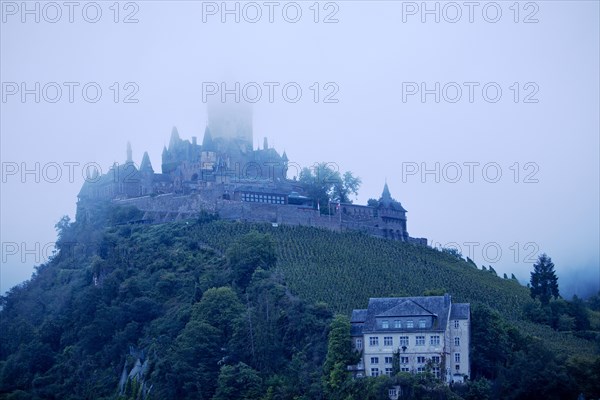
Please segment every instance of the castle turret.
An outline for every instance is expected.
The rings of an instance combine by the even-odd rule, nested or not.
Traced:
[[[141,195],[148,195],[154,193],[154,171],[152,167],[150,159],[147,152],[145,151],[140,165],[140,169],[141,181],[140,180],[141,188]]]
[[[220,102],[208,102],[208,127],[210,128],[211,134],[214,140],[235,141],[243,145],[251,150],[253,146],[252,117],[252,110],[251,105],[246,103]]]
[[[379,203],[378,213],[382,220],[383,224],[381,227],[383,230],[386,237],[407,241],[409,240],[409,236],[407,230],[406,210],[402,206],[400,202],[392,198],[389,188],[386,181]]]
[[[145,152],[144,152],[142,160],[140,166],[140,171],[143,173],[154,173],[147,151]]]
[[[202,146],[202,151],[205,152],[210,152],[215,151],[214,146],[214,144],[211,132],[208,126],[207,126],[205,130]]]
[[[263,145],[263,149],[266,150],[268,149],[268,142],[267,137],[264,137]]]
[[[386,206],[388,206],[394,201],[389,190],[389,188],[387,182],[386,182],[384,186],[384,187],[380,201],[380,203]]]
[[[127,163],[132,163],[132,149],[131,144],[128,140],[127,144],[126,157],[127,157],[126,160]]]
[[[178,131],[176,127],[173,127],[169,144],[169,150],[173,150],[178,144],[181,140],[179,136]]]

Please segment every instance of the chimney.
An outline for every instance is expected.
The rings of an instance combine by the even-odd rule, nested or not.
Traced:
[[[447,292],[444,296],[444,306],[447,307],[450,305],[451,301],[451,297]]]

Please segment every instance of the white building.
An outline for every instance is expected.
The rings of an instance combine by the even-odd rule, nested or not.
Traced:
[[[410,297],[394,298],[370,298],[367,309],[353,310],[351,321],[352,342],[356,350],[362,351],[362,359],[358,365],[349,367],[357,377],[368,376],[391,375],[394,368],[394,361],[400,371],[415,373],[425,372],[428,368],[437,377],[447,382],[461,382],[470,376],[469,348],[470,344],[470,304],[464,303],[452,304],[450,295],[440,296]]]

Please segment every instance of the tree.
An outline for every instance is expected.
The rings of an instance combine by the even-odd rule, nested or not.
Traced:
[[[324,162],[317,164],[311,168],[303,168],[300,173],[299,182],[303,185],[308,197],[314,200],[316,209],[318,203],[322,213],[329,213],[329,201],[342,202],[351,202],[350,195],[357,195],[360,186],[362,182],[359,177],[354,177],[352,173],[348,171],[341,175],[336,164]]]
[[[238,298],[235,292],[230,287],[222,287],[218,288],[209,288],[203,295],[201,300],[193,306],[191,319],[209,323],[216,328],[220,330],[222,340],[226,341],[232,336],[234,327],[236,320],[243,312],[245,308]]]
[[[457,248],[451,247],[447,247],[449,248],[442,248],[441,251],[443,253],[451,256],[459,260],[463,260],[462,255],[462,254]]]
[[[350,379],[347,366],[358,363],[356,355],[353,351],[350,336],[350,320],[344,315],[337,314],[334,318],[331,324],[328,340],[328,347],[326,359],[324,365],[324,384],[329,399],[345,399],[344,389],[347,385]]]
[[[259,233],[254,231],[242,236],[227,249],[226,256],[231,270],[234,283],[244,290],[247,287],[254,272],[259,267],[265,270],[268,270],[275,265],[276,259],[275,249],[273,241],[270,235]]]
[[[342,179],[335,183],[333,187],[333,200],[338,201],[344,203],[352,203],[352,200],[350,198],[350,194],[355,196],[358,194],[358,190],[362,182],[359,177],[354,177],[350,171],[346,171],[343,176]]]
[[[379,201],[376,199],[371,198],[367,200],[367,205],[376,208],[378,208],[379,204]]]
[[[539,298],[540,302],[544,305],[547,305],[553,296],[556,300],[559,296],[558,279],[555,273],[553,264],[551,258],[544,254],[540,255],[537,262],[533,266],[534,270],[531,272],[530,289],[530,294],[533,299]]]
[[[248,400],[260,398],[262,382],[260,377],[256,371],[244,363],[241,362],[233,366],[227,365],[222,366],[218,378],[218,384],[216,392],[212,399],[215,400]]]

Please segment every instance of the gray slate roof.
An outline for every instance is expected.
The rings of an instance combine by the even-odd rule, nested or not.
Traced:
[[[356,309],[352,311],[351,322],[352,323],[364,322],[366,319],[367,314],[367,310],[365,309]]]
[[[452,303],[452,308],[451,312],[450,319],[469,319],[470,311],[470,304],[468,303],[454,303],[453,305]]]
[[[450,296],[424,296],[422,297],[382,298],[370,298],[367,310],[362,310],[358,309],[353,311],[351,320],[352,326],[352,335],[373,332],[378,330],[376,323],[377,318],[386,317],[429,316],[434,316],[433,330],[444,330],[446,326],[446,322],[451,311],[451,305]],[[468,318],[469,304],[458,304],[456,315]]]

